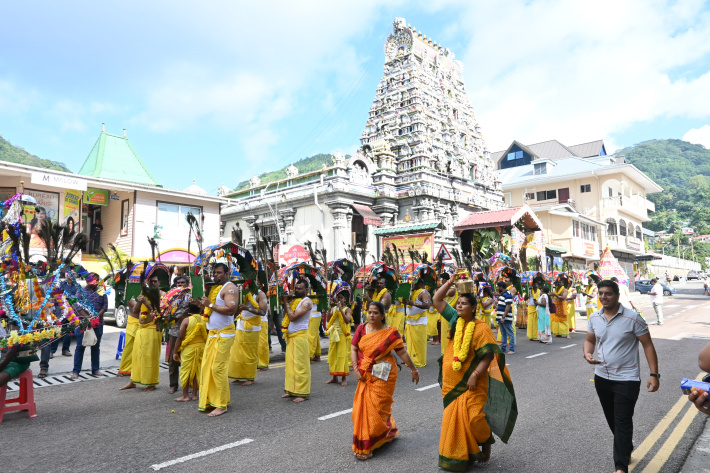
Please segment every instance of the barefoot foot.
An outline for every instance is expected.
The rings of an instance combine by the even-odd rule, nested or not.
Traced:
[[[241,386],[249,386],[253,384],[254,384],[254,382],[253,380],[249,380],[241,383]]]
[[[371,453],[367,453],[369,454],[355,454],[355,457],[359,460],[364,461],[372,457],[374,455]]]
[[[491,444],[487,444],[482,446],[482,452],[484,456],[480,461],[481,463],[485,463],[489,461],[490,460],[491,452]]]
[[[136,386],[133,382],[129,382],[128,384],[119,389],[119,390],[123,390],[132,389],[136,388]]]
[[[348,384],[346,380],[343,380],[341,384],[343,386],[347,386],[347,384]]]
[[[325,384],[334,384],[338,382],[337,377],[333,377],[333,378],[326,382]]]
[[[185,402],[189,401],[189,397],[187,396],[182,396],[180,397],[175,399],[176,402]]]
[[[154,386],[149,386],[145,388],[145,392],[150,392],[155,390],[157,388]]]
[[[215,408],[213,411],[208,414],[208,417],[215,417],[223,414],[227,412],[227,409]]]
[[[289,394],[284,394],[280,397],[283,398],[288,398],[292,396]]]
[[[306,401],[306,398],[301,397],[297,397],[293,399],[293,402],[298,403]]]

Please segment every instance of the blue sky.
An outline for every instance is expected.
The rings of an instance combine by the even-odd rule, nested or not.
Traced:
[[[400,17],[449,49],[464,63],[466,87],[491,152],[505,148],[514,138],[528,144],[555,138],[568,145],[604,138],[610,150],[649,139],[685,138],[710,148],[710,1],[667,1],[645,0],[577,2],[567,0],[474,2],[470,1],[301,1],[244,2],[124,1],[119,2],[37,1],[5,3],[0,34],[0,135],[42,158],[63,162],[77,172],[106,122],[107,132],[120,135],[125,127],[130,141],[163,186],[182,190],[194,180],[211,193],[222,184],[232,187],[255,174],[274,169],[319,152],[355,151],[384,62],[383,45],[395,17]]]

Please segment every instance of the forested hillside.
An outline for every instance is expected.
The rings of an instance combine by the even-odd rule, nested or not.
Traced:
[[[0,134],[0,160],[5,161],[39,167],[60,171],[71,172],[63,163],[40,158],[27,152],[23,148],[12,145],[9,141],[5,140]]]
[[[328,166],[332,165],[332,154],[318,154],[313,156],[302,159],[293,163],[298,169],[300,174],[318,170],[322,168],[324,163]],[[261,180],[262,184],[264,184],[286,178],[286,169],[290,164],[276,171],[267,172],[263,173],[258,176]],[[240,190],[248,187],[250,181],[246,180],[238,184],[238,185],[234,190]]]
[[[710,151],[701,145],[693,144],[680,140],[670,139],[668,140],[651,140],[614,152],[618,156],[624,155],[627,161],[633,164],[664,188],[663,193],[651,194],[647,197],[656,204],[656,212],[649,215],[653,220],[643,225],[654,231],[668,231],[675,234],[667,253],[675,254],[675,247],[679,241],[682,249],[690,243],[687,237],[681,235],[681,227],[692,227],[697,235],[710,234]],[[710,255],[710,244],[695,244],[695,253],[700,259]],[[687,251],[686,256],[690,256],[691,252]]]

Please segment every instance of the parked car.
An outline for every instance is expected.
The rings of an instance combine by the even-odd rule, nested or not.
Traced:
[[[687,274],[686,280],[696,279],[700,279],[700,277],[701,277],[699,273],[693,270],[690,270]]]
[[[653,286],[650,281],[651,280],[645,279],[636,282],[635,287],[636,291],[642,294],[646,294],[650,291]],[[663,295],[666,296],[675,295],[676,291],[675,287],[661,283],[663,290]]]

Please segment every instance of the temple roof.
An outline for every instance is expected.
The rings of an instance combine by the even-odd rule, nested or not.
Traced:
[[[208,192],[204,190],[204,189],[197,185],[195,180],[193,180],[193,184],[190,186],[184,189],[183,192],[184,192],[196,195],[208,195]]]
[[[162,186],[152,175],[126,137],[122,137],[106,133],[103,130],[78,173],[81,175],[104,178],[147,185]]]

